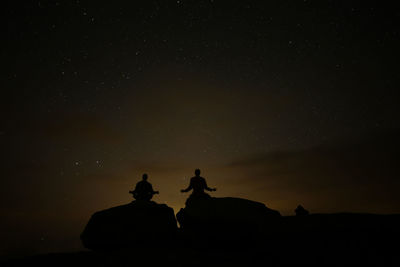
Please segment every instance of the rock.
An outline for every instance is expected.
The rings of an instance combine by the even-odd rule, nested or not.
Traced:
[[[298,205],[296,209],[295,208],[295,212],[296,216],[305,216],[309,215],[309,211],[305,209],[302,205]]]
[[[173,209],[164,204],[158,204],[152,201],[134,201],[129,204],[115,207],[94,213],[90,219],[81,236],[82,243],[87,248],[95,250],[138,246],[149,243],[160,243],[167,242],[175,237],[177,229],[177,225]]]
[[[186,207],[178,212],[177,218],[185,234],[201,236],[202,235],[211,236],[225,241],[251,238],[262,235],[274,230],[274,225],[281,217],[279,212],[268,208],[262,203],[257,202],[245,199],[229,197],[222,198],[206,197],[196,198],[188,199]]]

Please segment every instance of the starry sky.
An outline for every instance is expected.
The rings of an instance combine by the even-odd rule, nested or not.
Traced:
[[[1,149],[0,210],[2,217],[0,224],[0,256],[80,249],[79,235],[93,212],[132,201],[128,193],[145,172],[160,195],[153,197],[156,202],[169,204],[176,212],[183,206],[188,195],[179,192],[186,187],[195,169],[200,168],[209,186],[219,189],[211,195],[241,197],[262,202],[285,215],[291,215],[299,203],[312,212],[358,212],[391,213],[400,212],[398,156],[400,145],[400,113],[398,109],[400,32],[399,27],[400,11],[387,2],[369,1],[224,1],[220,0],[96,1],[33,1],[5,1],[2,15],[0,138]]]

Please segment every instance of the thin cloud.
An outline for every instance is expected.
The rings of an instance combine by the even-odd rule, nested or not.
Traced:
[[[231,162],[228,167],[235,169],[238,173],[242,173],[242,182],[252,184],[256,187],[267,188],[271,191],[284,193],[290,202],[300,202],[305,201],[317,209],[346,210],[354,210],[358,209],[374,211],[399,211],[400,197],[397,192],[400,185],[400,172],[398,168],[398,152],[400,151],[399,132],[398,130],[368,136],[357,142],[349,140],[320,146],[305,150],[293,151],[283,151],[271,153],[254,155]]]

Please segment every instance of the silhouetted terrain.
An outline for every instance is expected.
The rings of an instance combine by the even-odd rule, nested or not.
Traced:
[[[281,216],[279,212],[268,208],[262,203],[240,198],[227,197],[221,198],[211,197],[207,195],[200,197],[193,197],[193,194],[186,202],[186,206],[177,213],[177,218],[181,227],[182,231],[181,237],[187,242],[198,245],[205,245],[209,242],[210,238],[205,239],[203,236],[210,236],[214,243],[225,243],[229,245],[239,242],[251,243],[256,242],[269,233],[275,231],[275,225],[279,223]]]
[[[338,213],[336,214],[315,214],[304,216],[282,216],[274,219],[274,223],[264,225],[269,229],[252,241],[239,235],[225,241],[213,232],[207,233],[206,229],[199,235],[186,234],[184,228],[179,230],[175,239],[168,243],[150,242],[145,244],[132,242],[131,248],[74,253],[40,255],[6,262],[6,266],[131,266],[260,266],[276,266],[288,264],[328,265],[369,264],[384,266],[398,266],[400,260],[398,256],[400,231],[398,227],[400,222],[400,215],[378,215],[368,214]]]
[[[347,213],[323,214],[311,214],[300,205],[295,210],[297,216],[281,216],[279,212],[266,207],[263,203],[232,197],[218,198],[212,197],[202,191],[190,195],[186,202],[186,206],[176,214],[181,228],[178,228],[173,209],[164,204],[159,204],[149,200],[136,200],[128,204],[97,212],[92,215],[81,236],[82,244],[93,251],[88,252],[41,255],[5,262],[9,266],[33,265],[48,266],[249,266],[269,265],[276,266],[290,264],[325,265],[370,264],[382,266],[400,264],[397,254],[400,248],[398,242],[400,235],[399,225],[400,215],[382,215]]]
[[[105,249],[118,248],[143,245],[144,243],[150,244],[154,242],[168,242],[175,239],[177,229],[177,225],[173,209],[164,204],[158,204],[152,201],[136,200],[128,204],[97,212],[91,217],[81,236],[82,244],[89,249]]]

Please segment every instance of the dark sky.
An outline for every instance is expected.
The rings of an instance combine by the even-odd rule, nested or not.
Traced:
[[[92,212],[132,201],[128,193],[145,172],[149,174],[149,180],[160,193],[154,200],[171,206],[178,212],[187,196],[178,191],[186,186],[195,168],[200,168],[209,185],[219,189],[212,196],[235,196],[259,201],[290,216],[299,203],[313,212],[337,212],[341,211],[385,213],[400,212],[398,157],[400,142],[399,81],[400,11],[387,2],[369,1],[235,1],[206,0],[154,1],[72,1],[5,1],[2,15],[0,144],[1,148],[0,210],[2,219],[0,223],[1,255],[80,249],[79,235]]]

